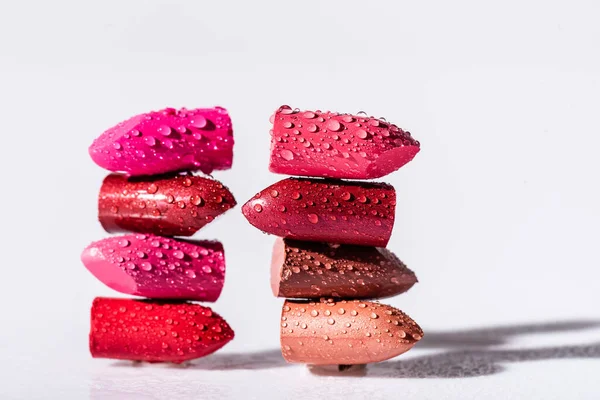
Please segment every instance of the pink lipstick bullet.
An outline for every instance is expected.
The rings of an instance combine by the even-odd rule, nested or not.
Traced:
[[[220,107],[190,110],[183,108],[178,110],[171,108],[137,115],[107,130],[93,142],[89,149],[90,157],[101,167],[114,172],[121,172],[131,175],[152,175],[180,171],[201,171],[208,174],[215,170],[223,170],[231,168],[233,155],[233,133],[231,120],[226,110]]]
[[[225,260],[223,246],[218,242],[183,241],[152,235],[134,234],[112,237],[94,242],[84,249],[81,259],[86,268],[99,280],[114,290],[127,294],[160,299],[177,299],[213,302],[217,300],[223,288],[225,273]]]
[[[398,169],[413,159],[420,149],[420,143],[413,139],[409,133],[384,120],[363,115],[342,114],[331,112],[293,110],[287,106],[282,106],[275,113],[272,119],[270,171],[281,174],[348,179],[372,179],[382,177]]]

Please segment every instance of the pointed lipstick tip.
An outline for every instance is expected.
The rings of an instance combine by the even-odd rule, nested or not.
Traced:
[[[281,347],[284,358],[289,362],[323,365],[339,364],[344,365],[365,364],[387,360],[410,350],[423,336],[423,332],[416,322],[401,311],[389,306],[371,302],[359,301],[335,301],[330,299],[318,302],[296,301],[286,300],[282,308],[281,325]]]
[[[390,185],[383,183],[354,182],[324,179],[288,178],[275,183],[263,190],[246,202],[242,208],[242,212],[250,224],[266,233],[281,237],[306,241],[325,242],[382,247],[386,246],[390,238],[395,219],[396,195],[394,188]]]
[[[185,241],[150,235],[137,234],[112,237],[94,242],[84,249],[81,259],[85,267],[99,280],[112,289],[126,294],[163,299],[181,299],[213,302],[217,300],[222,291],[225,277],[225,257],[222,244],[214,241]]]
[[[215,352],[234,338],[234,332],[224,319],[209,308],[190,303],[108,298],[94,298],[91,310],[91,325],[89,337],[90,352],[94,358],[106,358],[153,362],[169,362],[178,363],[202,357]]]
[[[135,232],[165,236],[190,236],[235,206],[236,202],[232,193],[219,181],[198,176],[186,175],[165,175],[150,177],[130,177],[120,174],[110,174],[104,179],[98,198],[98,218],[104,229],[109,233],[128,232]]]

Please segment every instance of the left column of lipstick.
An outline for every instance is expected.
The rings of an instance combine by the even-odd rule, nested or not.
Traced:
[[[84,265],[97,279],[116,291],[147,299],[113,298],[95,297],[91,308],[90,351],[93,357],[155,362],[170,362],[179,363],[213,353],[234,338],[233,331],[224,319],[209,308],[189,301],[215,302],[222,291],[225,275],[225,256],[222,244],[217,241],[202,241],[173,238],[190,236],[235,205],[235,198],[224,185],[214,179],[193,174],[197,170],[209,175],[214,170],[231,169],[234,143],[231,119],[223,107],[191,110],[169,108],[135,116],[107,130],[94,141],[89,150],[92,159],[100,166],[112,172],[103,181],[98,200],[98,219],[108,233],[126,233],[94,242],[84,249],[81,258]]]

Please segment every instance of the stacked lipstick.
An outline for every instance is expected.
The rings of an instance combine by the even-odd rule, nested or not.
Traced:
[[[97,278],[112,289],[126,294],[147,297],[147,300],[95,298],[91,312],[90,350],[93,357],[159,362],[180,362],[204,356],[219,349],[233,338],[234,333],[227,323],[209,308],[185,301],[216,301],[224,287],[225,261],[223,246],[219,242],[175,239],[171,236],[190,236],[236,204],[234,197],[219,181],[190,174],[199,170],[205,173],[231,168],[233,155],[233,134],[231,121],[226,109],[218,108],[187,110],[167,109],[135,116],[108,130],[95,140],[89,150],[93,160],[100,166],[114,172],[105,178],[99,194],[99,219],[106,232],[135,232],[94,242],[84,250],[81,259],[88,270]]]
[[[272,117],[270,171],[279,173],[312,177],[284,179],[263,190],[243,206],[242,211],[250,223],[262,231],[279,236],[274,246],[271,269],[271,285],[275,296],[296,299],[284,301],[281,319],[281,343],[283,356],[287,361],[319,365],[354,365],[383,361],[409,350],[424,335],[419,326],[403,312],[389,306],[362,300],[384,298],[405,292],[417,282],[416,276],[396,256],[385,248],[390,238],[395,218],[396,195],[393,187],[387,184],[339,180],[380,178],[398,169],[411,160],[419,150],[419,143],[406,132],[382,119],[372,117],[316,111],[300,111],[282,105]]]

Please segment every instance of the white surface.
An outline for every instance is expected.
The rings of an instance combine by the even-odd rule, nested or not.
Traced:
[[[0,7],[0,105],[2,112],[2,197],[2,253],[0,349],[0,399],[228,399],[313,398],[548,399],[599,399],[600,333],[598,304],[600,272],[597,251],[600,221],[598,180],[600,137],[600,31],[598,2],[492,2],[260,1],[98,1],[2,1]],[[138,367],[89,357],[87,344],[89,306],[94,295],[117,295],[92,278],[78,261],[81,249],[91,241],[107,236],[96,221],[96,195],[105,172],[91,163],[86,148],[101,131],[133,114],[167,106],[192,106],[225,105],[233,116],[237,144],[233,170],[214,175],[230,187],[240,203],[281,177],[267,173],[269,114],[280,105],[380,114],[410,130],[423,146],[413,163],[385,179],[397,187],[399,203],[396,229],[389,245],[417,274],[421,282],[407,294],[387,301],[411,314],[427,332],[423,343],[405,356],[369,369],[366,377],[322,377],[300,366],[286,366],[277,354],[280,301],[272,297],[267,276],[272,239],[254,229],[240,216],[239,207],[200,232],[197,237],[222,239],[227,249],[228,271],[226,287],[215,307],[236,330],[236,339],[222,351],[186,369],[164,366]]]

